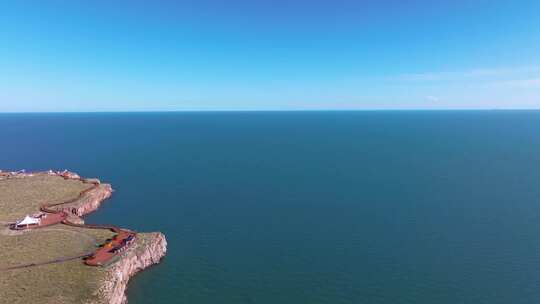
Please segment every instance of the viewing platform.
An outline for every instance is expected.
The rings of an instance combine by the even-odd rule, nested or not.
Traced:
[[[15,230],[20,230],[33,229],[40,228],[53,225],[58,224],[65,220],[67,218],[68,214],[64,212],[60,212],[56,213],[42,213],[35,215],[30,216],[28,215],[23,219],[9,225],[10,229]]]
[[[92,255],[86,258],[84,264],[91,266],[104,266],[108,264],[115,257],[119,254],[123,252],[135,241],[136,237],[136,233],[122,230],[109,241],[103,245]]]

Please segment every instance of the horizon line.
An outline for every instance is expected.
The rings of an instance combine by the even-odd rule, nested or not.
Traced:
[[[411,112],[415,111],[430,112],[473,111],[540,111],[540,108],[441,108],[437,109],[429,108],[378,108],[372,109],[289,109],[285,110],[281,109],[266,109],[260,110],[238,109],[194,110],[105,110],[83,111],[0,111],[0,114],[76,114],[123,113],[210,113],[221,112],[225,113],[230,112],[393,112]]]

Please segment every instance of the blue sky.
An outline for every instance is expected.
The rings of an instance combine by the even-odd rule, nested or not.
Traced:
[[[232,110],[421,109],[540,108],[540,1],[437,1],[359,1],[304,1],[210,1],[206,0],[190,1],[0,1],[0,112],[29,111],[134,111],[157,110]]]

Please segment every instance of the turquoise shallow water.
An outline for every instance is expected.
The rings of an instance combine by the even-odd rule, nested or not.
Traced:
[[[114,223],[142,231],[163,231],[169,242],[169,252],[163,263],[137,276],[130,284],[128,294],[130,303],[351,303],[539,303],[540,296],[540,112],[515,111],[431,112],[406,112],[182,113],[90,114],[0,114],[0,167],[6,169],[72,169],[84,176],[97,177],[112,183],[116,191],[113,198],[86,220],[93,223]],[[133,207],[130,212],[123,211],[125,206]]]

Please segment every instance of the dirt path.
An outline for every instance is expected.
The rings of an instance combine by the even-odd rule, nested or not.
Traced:
[[[78,197],[59,203],[53,204],[49,204],[45,203],[40,206],[40,210],[43,212],[52,213],[60,213],[65,212],[50,208],[54,207],[75,202],[81,198],[88,192],[93,190],[101,185],[97,182],[88,182],[86,179],[78,178],[82,183],[89,183],[93,185],[93,186],[84,190],[79,193]],[[103,229],[110,230],[113,232],[118,233],[122,231],[131,232],[131,231],[120,228],[116,226],[110,225],[103,225],[81,224],[74,223],[66,219],[62,221],[63,224],[75,227],[91,229]]]
[[[99,187],[100,183],[95,181],[90,182],[85,179],[79,177],[75,178],[63,176],[66,179],[78,180],[86,184],[92,184],[93,186],[82,191],[81,191],[77,197],[60,203],[51,204],[49,203],[45,203],[40,206],[40,210],[43,212],[56,214],[66,212],[51,208],[58,206],[75,202],[82,198],[86,193]],[[35,263],[31,263],[15,266],[4,268],[0,268],[0,272],[5,271],[32,267],[64,262],[90,256],[95,252],[93,251],[75,256],[63,257],[53,260]],[[117,234],[121,232],[126,232],[133,233],[132,231],[120,228],[116,226],[110,225],[77,224],[66,219],[62,221],[62,223],[69,226],[90,229],[104,229],[109,230]]]
[[[93,254],[93,251],[74,256],[66,257],[62,257],[57,259],[41,262],[24,264],[20,265],[3,268],[0,268],[0,272],[5,271],[20,269],[46,265],[51,264],[60,263],[64,262],[81,258],[87,257]]]

